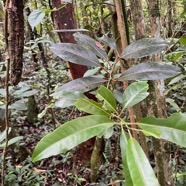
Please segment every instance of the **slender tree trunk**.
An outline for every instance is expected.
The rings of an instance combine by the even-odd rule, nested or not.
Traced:
[[[173,185],[172,173],[170,165],[170,160],[169,143],[165,142],[164,140],[160,140],[153,138],[152,143],[153,143],[155,160],[158,179],[161,186],[168,186]],[[162,81],[151,81],[149,85],[150,93],[148,97],[148,115],[154,115],[154,116],[162,118],[167,117],[167,112],[166,108],[165,97],[163,92],[164,88],[164,82]],[[154,37],[159,37],[160,35],[160,20],[159,5],[159,1],[149,0],[148,0],[149,6],[149,14],[151,29],[151,36]],[[153,58],[157,61],[161,60],[159,55],[157,55]]]
[[[117,16],[117,27],[118,31],[120,31],[115,33],[119,33],[121,42],[121,47],[123,48],[118,48],[119,53],[120,53],[128,46],[129,42],[128,27],[126,15],[126,4],[125,0],[124,2],[120,0],[115,0],[115,8]],[[130,121],[131,123],[135,123],[134,112],[133,108],[131,107],[129,108],[128,109]],[[129,61],[125,61],[125,62],[124,66],[122,62],[120,62],[121,71],[123,72],[127,69],[126,68],[130,67],[131,63],[130,65]],[[139,140],[137,132],[134,130],[132,130],[132,133],[134,137],[137,141]],[[125,91],[126,87],[127,89],[128,83],[127,81],[123,81],[123,88]],[[135,125],[131,126],[134,128],[137,128],[137,126]],[[114,29],[115,31],[116,29],[116,28]]]
[[[145,37],[146,33],[146,31],[144,17],[142,6],[142,4],[141,0],[130,0],[130,4],[132,17],[133,23],[134,24],[135,36],[136,40],[140,39],[144,37]]]
[[[4,28],[5,40],[6,42],[8,55],[7,56],[7,60],[10,60],[11,64],[11,82],[13,85],[17,85],[20,81],[21,80],[22,68],[23,58],[24,38],[24,25],[23,8],[24,8],[23,4],[23,0],[15,1],[17,0],[7,0],[6,3],[4,15]],[[18,152],[15,153],[14,150],[15,145],[11,145],[11,149],[13,154],[21,159],[21,161],[25,160],[28,157],[29,153],[25,147],[26,146],[18,146]],[[13,125],[9,122],[9,127],[13,128],[12,129],[9,135],[9,139],[17,136]],[[0,131],[4,130],[5,128],[5,122],[4,118],[0,118]]]
[[[6,29],[5,34],[6,32],[5,38],[7,42],[7,45],[8,53],[11,63],[11,84],[16,85],[20,82],[22,73],[23,59],[24,39],[24,22],[23,9],[24,7],[23,0],[18,0],[20,1],[14,0],[7,0],[6,5],[5,27],[4,28]]]
[[[142,1],[140,0],[130,0],[130,4],[132,17],[135,33],[135,36],[136,40],[140,39],[146,36],[146,31],[144,17],[142,6]],[[142,104],[138,104],[134,106],[134,108],[136,116],[136,120],[138,121],[142,119],[143,115],[141,107],[142,108],[144,109],[142,110],[146,110],[145,114],[146,112],[147,114],[147,109],[148,108],[144,107],[145,102],[144,101],[142,106]],[[139,132],[140,140],[141,145],[147,157],[149,157],[147,143],[146,144],[146,139],[145,135],[141,132]],[[143,61],[143,60],[144,59],[140,60]]]
[[[172,17],[173,19],[172,14],[172,7],[173,3],[172,5],[172,0],[168,0],[168,11],[167,9],[168,15],[168,37],[171,37],[172,35],[172,22],[173,20]]]

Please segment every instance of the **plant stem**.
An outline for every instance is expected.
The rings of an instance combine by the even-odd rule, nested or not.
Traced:
[[[6,132],[5,145],[3,149],[2,158],[2,183],[1,181],[2,185],[3,186],[5,186],[5,175],[6,159],[5,161],[6,155],[8,144],[8,139],[9,123],[8,109],[9,103],[9,88],[8,84],[9,80],[9,72],[10,64],[10,60],[8,57],[7,62],[6,72],[5,85],[6,94],[5,101],[5,130]]]

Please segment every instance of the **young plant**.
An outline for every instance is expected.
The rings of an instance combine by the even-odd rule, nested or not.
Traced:
[[[165,79],[179,73],[180,69],[174,66],[163,64],[160,62],[147,62],[138,64],[128,69],[123,73],[119,74],[115,74],[115,68],[121,59],[139,58],[151,55],[161,51],[168,45],[164,40],[151,38],[142,39],[130,45],[119,55],[117,51],[115,42],[111,39],[107,37],[100,38],[102,42],[115,50],[118,55],[114,62],[108,60],[105,51],[100,48],[100,44],[93,39],[77,32],[74,36],[78,44],[62,43],[52,44],[51,49],[58,56],[73,63],[99,68],[99,70],[91,69],[90,76],[85,77],[74,80],[58,88],[53,95],[58,101],[55,106],[64,107],[74,105],[80,110],[90,114],[90,115],[75,119],[64,124],[51,133],[47,135],[38,143],[32,156],[34,162],[57,154],[64,153],[83,142],[95,136],[102,136],[112,127],[116,125],[120,127],[120,145],[126,185],[159,185],[152,168],[140,145],[133,137],[131,131],[134,130],[142,132],[146,135],[167,140],[182,146],[186,147],[184,140],[186,133],[186,129],[184,125],[186,119],[186,115],[181,113],[176,113],[166,119],[158,119],[154,117],[147,117],[136,123],[130,123],[124,120],[123,114],[126,109],[136,104],[145,99],[148,95],[148,84],[145,80]],[[113,88],[120,85],[119,81],[136,80],[138,81],[128,86],[126,90],[122,93]],[[97,87],[96,94],[98,101],[90,100],[81,93],[93,90]],[[118,103],[122,108],[121,112],[117,107]],[[132,127],[132,125],[138,125],[137,129]]]

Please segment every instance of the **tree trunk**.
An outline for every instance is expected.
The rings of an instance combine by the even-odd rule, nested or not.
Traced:
[[[168,37],[171,37],[172,35],[172,20],[173,22],[172,17],[172,0],[168,0],[168,11],[167,9],[168,15],[168,29],[167,27],[168,31]]]
[[[135,39],[137,40],[142,38],[145,37],[146,33],[146,31],[144,17],[142,6],[142,4],[141,0],[130,0],[130,4],[132,17],[135,33]],[[141,105],[140,103],[134,106],[135,113],[136,117],[136,120],[139,121],[143,118],[141,117],[145,117],[147,115],[143,115],[141,107],[142,109],[143,107],[143,111],[144,109],[146,114],[147,113],[147,109],[148,108],[144,107],[145,102],[144,101]],[[148,149],[146,141],[146,139],[145,135],[141,132],[139,132],[140,139],[140,143],[147,157],[149,157]],[[140,60],[143,61],[144,61],[144,59]]]
[[[170,165],[170,160],[169,143],[165,142],[164,140],[160,140],[153,138],[152,142],[153,144],[154,150],[154,154],[158,179],[161,186],[168,186],[173,185],[172,171]],[[150,94],[147,99],[148,99],[147,104],[148,102],[148,115],[155,115],[153,116],[158,117],[162,118],[167,117],[167,112],[166,108],[165,97],[163,92],[164,88],[164,82],[162,81],[151,81],[149,85]],[[148,0],[149,6],[149,14],[151,29],[151,36],[154,37],[159,37],[160,35],[160,19],[159,6],[158,1],[150,0]],[[161,60],[159,55],[157,55],[153,58],[157,61]]]
[[[53,20],[57,29],[74,29],[76,28],[76,24],[74,16],[74,8],[72,3],[68,3],[65,7],[56,12],[53,12],[52,17]],[[89,161],[89,165],[90,164],[91,152],[92,154],[93,147],[95,140],[95,138],[93,138],[85,142],[79,146],[77,155],[77,159],[78,159],[85,162],[85,161]],[[69,63],[71,76],[72,76],[72,79],[75,79],[83,77],[84,73],[86,72],[87,68],[86,66]],[[73,32],[58,32],[59,37],[61,42],[76,43],[73,36]],[[54,8],[58,8],[61,4],[61,0],[52,0],[52,7]]]
[[[22,73],[23,59],[24,39],[24,22],[23,9],[24,7],[23,0],[18,0],[20,1],[14,0],[10,0],[6,2],[5,13],[6,14],[5,19],[5,28],[3,29],[6,29],[5,33],[6,33],[5,37],[7,45],[8,53],[11,63],[11,84],[16,85],[20,82]]]
[[[73,5],[74,4],[70,3],[63,8],[56,12],[53,12],[52,17],[56,27],[56,29],[75,29],[76,27],[76,23],[74,17],[74,10]],[[79,65],[71,63],[69,63],[71,76],[72,76],[72,79],[76,79],[82,77],[83,77],[84,73],[86,72],[87,68],[86,66]],[[76,42],[73,36],[73,32],[58,32],[59,37],[61,42],[77,43]],[[52,2],[52,6],[53,8],[57,8],[61,5],[61,1],[59,0],[53,0]]]
[[[142,38],[145,37],[146,33],[146,31],[144,17],[142,6],[142,4],[141,0],[130,0],[130,4],[132,17],[135,33],[135,39],[137,40]]]
[[[11,64],[11,84],[16,85],[20,82],[22,73],[23,54],[24,42],[24,23],[23,10],[24,6],[23,4],[23,0],[18,1],[14,0],[10,0],[6,2],[6,3],[4,15],[4,31],[8,54],[7,56],[7,60],[10,60]],[[29,153],[25,147],[23,146],[18,146],[18,154],[14,152],[14,147],[15,145],[10,146],[12,147],[11,149],[14,154],[14,155],[19,157],[21,161],[25,160],[28,157]],[[13,126],[9,121],[9,125],[12,129],[11,128],[11,132],[9,135],[9,139],[15,137],[16,137],[16,132],[13,127]],[[4,115],[0,120],[0,129],[1,131],[5,129],[5,125]],[[8,120],[10,118],[5,118],[6,119]],[[5,86],[9,86],[7,85],[5,84]]]

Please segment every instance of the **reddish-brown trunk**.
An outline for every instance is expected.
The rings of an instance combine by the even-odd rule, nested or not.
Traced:
[[[56,29],[60,30],[61,29],[75,29],[76,27],[76,23],[74,17],[74,9],[73,4],[69,3],[63,8],[56,12],[53,12],[52,17],[53,20],[55,24]],[[90,161],[90,159],[92,151],[95,138],[93,138],[89,140],[80,145],[79,149],[78,147],[77,159],[83,161]],[[71,63],[69,63],[70,69],[70,71],[72,79],[75,79],[83,77],[84,73],[86,72],[87,68],[86,66],[79,65]],[[76,43],[73,36],[73,32],[58,32],[59,37],[61,42]],[[57,8],[61,5],[61,1],[59,0],[53,0],[52,2],[52,6],[53,8]],[[91,95],[87,95],[88,97]]]
[[[61,29],[75,29],[76,27],[76,23],[74,17],[74,11],[73,4],[69,3],[63,8],[56,12],[53,12],[52,17],[55,24],[56,29],[60,30]],[[71,76],[73,79],[77,79],[78,78],[83,77],[84,73],[86,72],[87,68],[86,66],[79,65],[71,63],[69,63]],[[61,42],[76,43],[73,36],[73,32],[58,32],[59,37]],[[61,1],[59,0],[53,0],[52,2],[52,6],[53,8],[57,8],[61,5]]]

